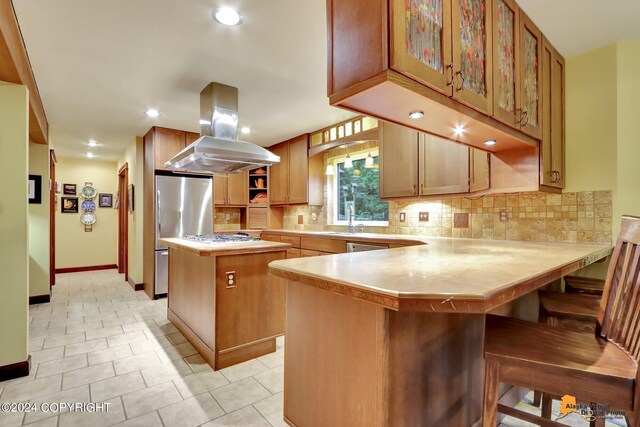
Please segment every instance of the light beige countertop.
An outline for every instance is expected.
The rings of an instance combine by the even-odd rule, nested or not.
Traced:
[[[416,236],[415,240],[422,241],[423,245],[355,253],[350,253],[275,261],[270,264],[270,273],[291,280],[378,304],[394,310],[413,311],[484,313],[499,305],[512,301],[578,269],[604,258],[612,252],[612,247],[605,245],[567,244],[424,237]],[[401,236],[407,241],[414,236]],[[326,233],[311,233],[319,237]],[[367,235],[357,235],[357,240]]]
[[[278,251],[285,251],[292,246],[287,243],[265,241],[237,242],[219,243],[211,244],[203,242],[192,241],[181,238],[160,238],[159,242],[168,247],[174,249],[178,249],[193,253],[200,256],[218,256],[251,253],[258,253]]]
[[[308,236],[308,237],[323,238],[339,240],[345,240],[351,242],[363,242],[397,244],[421,244],[426,243],[432,238],[425,236],[416,235],[361,233],[334,232],[328,231],[304,231],[281,229],[266,229],[263,233],[283,235]]]

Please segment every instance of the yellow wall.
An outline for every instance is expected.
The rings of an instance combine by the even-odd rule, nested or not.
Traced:
[[[46,145],[29,143],[29,175],[40,175],[42,179],[41,204],[29,204],[29,296],[48,295],[50,290],[49,281],[49,203],[50,199],[49,188],[49,147]]]
[[[0,270],[0,287],[2,294],[0,301],[0,366],[27,361],[28,323],[28,282],[29,278],[28,233],[28,209],[27,190],[28,168],[28,91],[25,86],[8,84],[0,82]]]
[[[67,197],[63,194],[58,194],[58,203],[56,207],[56,269],[117,264],[117,210],[113,208],[104,208],[96,207],[97,221],[91,232],[85,232],[84,227],[80,220],[80,213],[61,213],[62,197]],[[76,184],[78,194],[85,182],[92,182],[97,189],[99,193],[109,193],[114,195],[114,203],[117,190],[117,166],[116,162],[89,159],[59,158],[56,167],[56,181],[63,183]],[[84,199],[78,195],[80,205]],[[98,204],[97,198],[93,200]]]
[[[128,165],[129,184],[133,184],[135,189],[134,194],[134,212],[129,212],[128,245],[129,243],[128,268],[128,273],[130,280],[137,284],[143,284],[143,177],[144,165],[143,138],[137,137],[135,141],[130,144],[123,156],[117,163],[118,171],[126,162]]]
[[[625,213],[640,216],[640,90],[640,40],[618,42],[617,81],[618,81],[617,96],[617,199],[614,205],[614,218],[618,218]]]

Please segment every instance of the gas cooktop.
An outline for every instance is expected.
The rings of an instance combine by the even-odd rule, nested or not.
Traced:
[[[192,235],[184,236],[183,239],[187,240],[213,244],[218,243],[236,243],[258,241],[261,239],[244,234],[212,234],[210,235]]]

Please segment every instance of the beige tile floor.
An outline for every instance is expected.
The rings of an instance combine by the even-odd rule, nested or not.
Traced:
[[[36,426],[173,426],[283,426],[283,340],[279,340],[276,352],[245,363],[214,372],[185,338],[166,318],[166,299],[152,301],[142,291],[136,292],[114,270],[58,275],[51,303],[30,306],[29,351],[32,357],[32,370],[28,377],[0,383],[0,402],[110,402],[109,411],[105,413],[62,413],[58,412],[0,413],[0,427],[25,425]]]

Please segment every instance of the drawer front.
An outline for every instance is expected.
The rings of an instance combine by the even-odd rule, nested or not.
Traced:
[[[319,251],[302,249],[301,252],[301,256],[304,257],[312,257],[326,255],[330,255],[330,253],[323,252]]]
[[[262,239],[261,240],[277,242],[281,242],[280,237],[282,236],[278,235],[265,233],[261,233],[260,238]]]
[[[321,238],[315,238],[301,237],[300,247],[303,249],[312,250],[323,252],[334,253],[346,253],[346,241],[342,240],[338,240]]]
[[[301,250],[299,249],[293,248],[286,250],[286,257],[287,259],[298,258],[302,257]]]
[[[298,236],[280,235],[280,241],[283,243],[288,243],[292,245],[292,247],[296,248],[300,248],[301,238]]]

